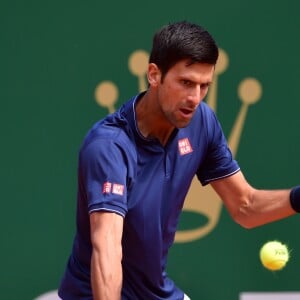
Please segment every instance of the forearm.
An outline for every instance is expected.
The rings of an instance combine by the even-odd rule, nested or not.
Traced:
[[[122,271],[121,260],[119,255],[113,255],[112,253],[108,253],[108,256],[104,257],[98,250],[94,250],[92,254],[91,263],[91,280],[93,295],[94,300],[121,300],[122,275]]]
[[[95,212],[90,215],[92,249],[91,266],[91,281],[93,296],[93,300],[121,300],[122,276],[122,247],[121,243],[123,223],[123,218],[115,213],[105,212]]]
[[[290,202],[290,190],[259,190],[253,189],[247,198],[243,201],[241,203],[239,210],[238,222],[245,227],[250,228],[255,227],[278,220],[285,218],[292,215],[296,213],[292,208]]]
[[[290,189],[280,190],[261,190],[253,188],[245,179],[241,171],[231,176],[211,182],[212,186],[219,195],[233,219],[242,226],[246,228],[251,228],[285,218],[296,213],[295,209],[292,208],[290,199],[291,191]],[[295,195],[295,206],[300,208],[300,190]]]

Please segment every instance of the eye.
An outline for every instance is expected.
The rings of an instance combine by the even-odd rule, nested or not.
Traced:
[[[211,83],[204,83],[206,84],[201,84],[200,88],[202,89],[206,89],[209,88],[210,84]]]
[[[185,79],[181,80],[181,81],[184,86],[191,86],[192,84],[193,83],[189,80],[186,80]]]

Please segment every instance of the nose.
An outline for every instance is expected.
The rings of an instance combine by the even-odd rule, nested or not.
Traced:
[[[195,85],[193,89],[190,90],[190,93],[188,98],[190,103],[193,103],[194,106],[197,106],[201,101],[201,89],[200,85]]]

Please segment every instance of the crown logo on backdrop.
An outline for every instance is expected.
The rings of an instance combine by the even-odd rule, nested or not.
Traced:
[[[222,201],[209,184],[203,188],[195,176],[192,182],[183,207],[183,213],[193,212],[206,217],[208,221],[202,226],[191,229],[183,230],[177,230],[175,238],[175,242],[180,243],[190,242],[201,238],[210,233],[216,226],[219,220],[222,207]],[[247,114],[249,106],[260,100],[262,93],[262,88],[260,82],[254,78],[249,77],[242,80],[238,86],[238,96],[241,102],[241,106],[229,136],[227,139],[230,148],[234,156],[236,156]],[[128,60],[128,65],[129,71],[138,79],[138,91],[140,92],[147,89],[146,71],[147,72],[149,54],[143,50],[136,50],[130,56]],[[106,108],[110,114],[115,111],[115,106],[118,100],[119,92],[117,85],[111,81],[102,81],[97,86],[95,90],[95,97],[96,101],[100,106]],[[216,66],[213,83],[206,98],[207,103],[217,114],[217,101],[219,78],[226,70],[229,64],[229,59],[227,54],[223,49],[219,49],[219,58]]]

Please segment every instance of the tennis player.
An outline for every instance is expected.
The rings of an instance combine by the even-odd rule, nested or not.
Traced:
[[[149,86],[146,91],[129,99],[119,110],[96,123],[87,134],[82,145],[79,156],[78,173],[77,228],[73,246],[59,290],[59,296],[65,300],[85,299],[104,300],[176,300],[189,299],[166,273],[168,252],[173,242],[178,221],[188,189],[194,176],[197,175],[202,185],[210,184],[220,196],[233,219],[243,227],[250,228],[290,216],[300,209],[300,188],[281,190],[258,190],[251,186],[244,177],[237,162],[233,159],[220,125],[214,113],[203,101],[212,82],[215,66],[218,56],[218,48],[212,36],[201,26],[184,21],[166,25],[155,34],[147,72]]]

